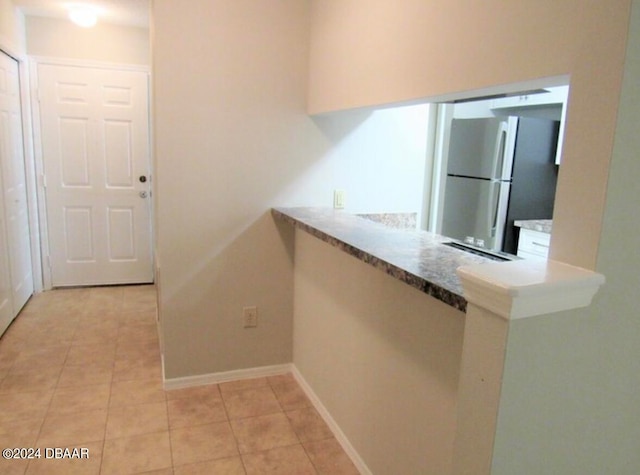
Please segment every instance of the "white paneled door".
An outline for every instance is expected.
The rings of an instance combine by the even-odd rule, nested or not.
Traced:
[[[27,197],[20,97],[20,87],[17,61],[0,51],[0,237],[0,335],[3,332],[24,305],[33,292],[33,283],[28,206]]]
[[[52,287],[62,286],[153,282],[151,240],[149,154],[148,81],[145,72],[40,64],[38,68],[38,79],[43,161],[45,174],[46,202]]]

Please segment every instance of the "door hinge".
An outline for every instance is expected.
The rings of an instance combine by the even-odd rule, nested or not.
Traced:
[[[46,183],[46,175],[42,174],[38,176],[38,185],[43,188],[46,188],[47,184]]]

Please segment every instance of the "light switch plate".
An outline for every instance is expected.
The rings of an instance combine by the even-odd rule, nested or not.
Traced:
[[[257,307],[255,306],[243,307],[243,316],[244,328],[252,328],[257,327]]]
[[[334,203],[333,205],[335,209],[344,209],[345,205],[345,191],[343,190],[334,190]]]

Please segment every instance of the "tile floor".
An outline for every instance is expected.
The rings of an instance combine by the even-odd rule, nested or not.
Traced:
[[[161,475],[206,474],[354,474],[358,473],[291,375],[285,375],[168,391],[163,391],[159,348],[155,320],[155,290],[152,285],[58,290],[35,295],[0,340],[0,448],[29,447],[41,449],[41,458],[30,460],[0,460],[0,474],[122,474],[145,473]],[[88,448],[89,459],[45,459],[45,448]]]

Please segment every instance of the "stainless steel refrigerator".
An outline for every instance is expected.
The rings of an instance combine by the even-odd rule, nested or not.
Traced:
[[[451,127],[447,159],[441,234],[462,241],[473,242],[476,246],[516,254],[518,230],[513,224],[515,220],[548,219],[552,217],[557,177],[555,158],[559,127],[559,121],[525,117],[506,117],[508,118],[454,119]]]

